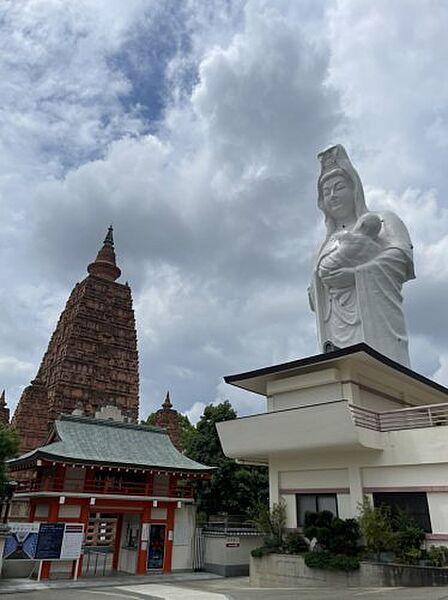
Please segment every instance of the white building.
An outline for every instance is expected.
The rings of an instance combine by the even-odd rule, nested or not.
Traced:
[[[424,528],[429,540],[448,541],[448,412],[448,389],[391,360],[362,343],[354,346],[225,378],[228,383],[266,397],[266,412],[217,424],[219,434],[226,456],[250,463],[269,465],[271,505],[283,498],[287,507],[287,527],[294,528],[302,526],[305,511],[328,509],[342,518],[355,517],[364,494],[369,496],[376,505],[386,504],[407,509]]]

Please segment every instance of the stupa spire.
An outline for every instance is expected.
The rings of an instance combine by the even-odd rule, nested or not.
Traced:
[[[112,247],[114,246],[113,231],[113,227],[114,226],[110,225],[107,233],[103,243],[111,245]]]
[[[167,409],[171,409],[173,406],[170,400],[170,395],[169,391],[167,391],[165,399],[162,405],[162,408]]]
[[[90,274],[107,280],[114,281],[120,277],[121,271],[116,264],[116,259],[114,247],[113,230],[112,225],[109,227],[101,249],[100,249],[94,262],[90,263],[87,270]]]

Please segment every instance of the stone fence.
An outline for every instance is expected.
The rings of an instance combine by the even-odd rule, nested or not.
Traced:
[[[448,585],[448,568],[415,566],[366,562],[361,562],[359,570],[348,572],[338,572],[308,568],[305,564],[303,557],[299,555],[293,555],[272,554],[261,558],[251,557],[250,566],[250,582],[253,587],[293,587],[303,584],[304,579],[321,581],[336,587],[416,587],[425,586],[430,587]]]

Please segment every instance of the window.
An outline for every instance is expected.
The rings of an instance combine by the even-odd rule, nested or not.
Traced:
[[[427,500],[427,496],[425,492],[401,492],[397,493],[373,493],[373,502],[375,507],[382,506],[390,507],[393,516],[395,516],[401,511],[407,513],[415,522],[421,528],[428,533],[432,532],[431,524]]]
[[[297,516],[297,522],[299,527],[303,527],[305,522],[305,516],[307,512],[313,512],[330,511],[334,516],[338,516],[337,505],[337,499],[336,494],[296,494]]]

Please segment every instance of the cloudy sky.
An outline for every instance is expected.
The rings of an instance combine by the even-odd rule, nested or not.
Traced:
[[[446,75],[448,3],[437,0],[289,0],[4,0],[0,6],[0,194],[1,238],[0,387],[5,387],[12,408],[35,372],[71,288],[86,275],[86,266],[94,257],[110,222],[114,223],[116,247],[123,278],[131,283],[138,324],[141,378],[141,417],[158,407],[169,388],[176,406],[196,420],[205,404],[229,397],[241,414],[263,410],[263,401],[223,385],[221,376],[317,353],[315,324],[305,296],[315,249],[325,230],[316,204],[317,152],[338,141],[346,145],[363,180],[370,209],[392,208],[405,220],[414,241],[417,279],[405,285],[405,301],[413,369],[448,385],[448,175],[448,79]]]

